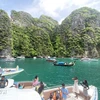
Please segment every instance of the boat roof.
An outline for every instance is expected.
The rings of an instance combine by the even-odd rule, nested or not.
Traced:
[[[6,88],[4,89],[0,89],[0,91],[2,91],[0,94],[0,100],[41,100],[41,98],[39,94],[35,91],[31,89],[24,89],[10,88]]]

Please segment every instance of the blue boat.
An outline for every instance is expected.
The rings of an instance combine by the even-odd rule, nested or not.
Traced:
[[[75,65],[75,61],[73,62],[68,63],[64,62],[55,62],[53,63],[55,67],[56,66],[74,66]]]

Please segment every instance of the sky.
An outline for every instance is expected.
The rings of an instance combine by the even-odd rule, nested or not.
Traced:
[[[42,15],[46,15],[51,17],[55,20],[57,20],[60,24],[69,14],[70,16],[71,12],[79,8],[84,7],[89,7],[97,10],[100,11],[100,0],[0,0],[0,9],[4,10],[8,13],[9,17],[11,13],[11,10],[22,11],[26,12],[32,15],[32,17],[37,18],[38,18]]]

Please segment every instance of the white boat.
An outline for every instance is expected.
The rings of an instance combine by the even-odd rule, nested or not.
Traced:
[[[82,60],[80,61],[88,61],[97,62],[98,60],[99,59],[94,59],[85,57],[80,59]]]
[[[13,85],[14,81],[15,80],[9,79],[8,80],[8,86],[3,89],[0,89],[1,93],[0,91],[0,100],[28,100],[26,99],[31,100],[41,100],[41,98],[37,92],[35,92],[34,88],[31,86],[33,85],[29,83],[31,82],[24,82],[23,85],[24,83],[24,87],[23,89],[19,89],[17,88]],[[73,86],[66,86],[66,87],[68,90],[69,91],[68,98],[67,100],[84,100],[83,87],[81,86],[79,86],[80,94],[79,92],[78,99],[75,97],[75,95],[72,90],[73,90]],[[91,85],[90,87],[89,85],[88,95],[89,93],[89,99],[87,100],[98,100],[98,94],[97,87]],[[48,100],[48,99],[50,95],[50,93],[54,93],[52,92],[57,91],[60,89],[56,88],[47,88],[49,89],[45,89],[43,92],[43,94],[44,100]],[[15,87],[10,87],[13,86]]]
[[[80,59],[82,60],[80,61],[90,61],[92,59],[85,57]]]
[[[21,59],[25,59],[25,56],[21,55],[23,56],[19,56],[16,58]]]
[[[15,76],[21,72],[25,70],[21,68],[18,67],[20,66],[15,67],[17,68],[0,68],[0,72],[1,76],[6,76],[7,78],[11,78]]]
[[[36,59],[38,57],[33,57],[33,59]]]
[[[58,61],[54,58],[47,58],[46,61],[51,62],[55,62]]]

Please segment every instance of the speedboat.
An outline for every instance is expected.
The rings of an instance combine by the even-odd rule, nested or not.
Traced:
[[[19,68],[19,66],[15,67],[17,68],[0,68],[0,72],[1,76],[6,76],[7,78],[11,78],[15,76],[25,70],[23,68]]]
[[[80,59],[82,60],[80,61],[90,61],[92,59],[85,57]]]
[[[0,100],[24,100],[22,99],[27,100],[27,99],[32,100],[41,100],[41,97],[40,96],[35,90],[32,86],[33,85],[29,83],[31,82],[19,82],[18,85],[19,83],[22,84],[20,83],[24,84],[24,88],[20,89],[14,85],[14,80],[12,79],[8,79],[8,86],[2,89],[0,89],[1,93],[0,91]],[[67,100],[84,100],[83,88],[80,84],[79,86],[80,94],[79,92],[78,99],[75,97],[75,95],[72,90],[73,90],[73,86],[69,86],[67,84],[65,88],[67,88],[69,93],[68,96]],[[87,100],[98,100],[98,94],[97,87],[96,87],[92,85],[89,86],[88,95],[89,99]],[[61,87],[57,88],[53,87],[54,88],[47,88],[43,90],[43,96],[44,100],[48,100],[50,96],[50,94],[55,92],[55,91],[59,93],[58,91],[60,91]]]
[[[21,56],[16,57],[19,59],[25,59],[25,56],[21,55]]]
[[[56,62],[56,59],[54,58],[47,58],[46,61],[51,62]]]
[[[79,99],[76,98],[74,93],[73,92],[73,86],[72,85],[68,86],[70,85],[66,85],[66,87],[68,90],[69,91],[68,98],[67,100],[79,100],[84,100],[83,88],[80,84],[79,86],[79,90],[80,92],[78,98]],[[45,83],[44,82],[45,90],[44,88],[42,95],[43,93],[43,96],[44,100],[48,100],[50,96],[50,94],[55,92],[56,90],[56,92],[60,90],[58,89],[61,89],[60,85],[59,87],[58,85],[59,88],[56,87],[58,86],[54,87],[47,88]],[[97,87],[96,87],[92,85],[89,86],[88,94],[89,96],[88,95],[89,99],[87,100],[98,100],[98,92]],[[26,89],[33,89],[32,85],[32,81],[21,81],[23,82],[18,82],[17,85],[18,88],[18,84],[23,84],[24,86],[23,90]],[[35,91],[35,88],[34,89]]]
[[[82,60],[80,61],[88,61],[97,62],[98,60],[99,59],[94,59],[85,57],[80,59]]]

